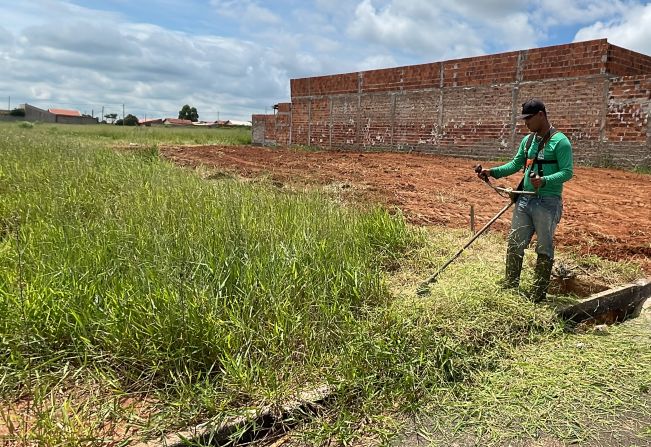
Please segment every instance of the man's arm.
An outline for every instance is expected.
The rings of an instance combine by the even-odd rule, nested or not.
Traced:
[[[545,185],[559,185],[571,179],[573,175],[573,157],[571,144],[567,138],[564,138],[558,142],[555,148],[556,156],[559,169],[556,173],[543,177]]]
[[[524,167],[526,159],[525,148],[525,138],[521,143],[517,153],[511,161],[503,165],[486,170],[487,174],[497,179],[508,176],[518,171]]]

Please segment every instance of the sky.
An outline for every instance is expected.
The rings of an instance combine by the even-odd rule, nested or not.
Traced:
[[[110,113],[130,113],[142,118],[176,117],[184,103],[197,108],[200,120],[250,120],[253,113],[272,113],[273,104],[290,101],[290,79],[424,63],[603,38],[616,45],[651,56],[651,2],[624,0],[539,0],[535,1],[503,0],[174,0],[0,0],[0,109],[27,103],[43,108],[67,108],[98,116]]]

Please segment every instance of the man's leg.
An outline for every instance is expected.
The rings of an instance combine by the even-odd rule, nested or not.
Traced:
[[[505,278],[503,282],[504,288],[518,288],[519,284],[525,248],[529,245],[534,231],[534,228],[532,220],[528,213],[528,197],[520,197],[516,203],[513,213],[511,228],[508,238],[506,260]]]
[[[535,302],[540,302],[546,298],[546,294],[550,281],[554,258],[554,251],[553,238],[557,224],[560,220],[562,213],[562,202],[560,198],[556,197],[543,197],[541,198],[536,198],[531,210],[531,214],[537,236],[537,260],[533,287],[531,291],[530,298]]]

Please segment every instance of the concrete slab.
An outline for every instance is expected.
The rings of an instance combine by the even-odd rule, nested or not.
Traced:
[[[298,393],[294,399],[282,405],[255,410],[248,410],[241,415],[221,422],[208,422],[169,434],[158,439],[136,444],[134,447],[179,447],[187,445],[205,444],[216,445],[228,440],[229,436],[243,429],[250,425],[254,425],[257,429],[262,430],[267,427],[301,413],[308,413],[325,400],[332,394],[332,389],[328,386],[322,386],[311,390]]]
[[[635,282],[594,294],[582,300],[578,303],[559,309],[558,314],[562,319],[576,323],[588,322],[598,324],[609,324],[622,321],[639,315],[645,302],[651,297],[651,278],[644,278]]]

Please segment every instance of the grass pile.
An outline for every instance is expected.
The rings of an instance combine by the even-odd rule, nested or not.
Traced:
[[[0,138],[0,396],[0,439],[26,444],[75,445],[144,438],[211,419],[217,421],[261,405],[284,401],[296,391],[327,383],[336,391],[330,410],[301,429],[310,444],[332,439],[346,444],[365,434],[368,426],[383,440],[396,432],[390,422],[395,414],[419,414],[435,402],[461,405],[486,404],[472,392],[491,378],[482,374],[509,369],[504,365],[520,351],[562,340],[562,325],[555,320],[553,309],[535,305],[496,288],[503,243],[493,236],[483,239],[444,275],[425,300],[414,294],[418,281],[455,251],[466,234],[422,231],[407,227],[401,216],[376,207],[346,208],[327,194],[280,190],[265,182],[245,183],[224,176],[210,182],[160,160],[154,146],[127,152],[111,151],[114,140],[79,134],[76,128],[37,127],[7,127]],[[632,274],[624,268],[619,277]]]
[[[564,334],[521,348],[500,360],[493,370],[477,372],[468,385],[460,387],[454,401],[444,401],[430,407],[426,414],[448,416],[429,426],[430,432],[445,433],[451,435],[446,441],[453,444],[456,439],[472,436],[474,443],[485,445],[502,445],[514,439],[525,437],[530,439],[547,438],[547,443],[577,443],[581,445],[649,445],[651,440],[651,332],[651,315],[606,329],[589,329],[582,333]],[[464,430],[445,430],[456,425]]]
[[[567,326],[553,317],[557,302],[570,302],[577,298],[568,294],[543,305],[533,305],[514,294],[499,290],[495,266],[503,262],[504,241],[500,235],[490,234],[478,240],[459,262],[452,265],[432,288],[432,297],[420,302],[414,300],[414,277],[417,267],[428,263],[421,257],[437,259],[439,265],[455,251],[451,244],[460,246],[469,234],[435,231],[424,248],[392,277],[392,290],[397,297],[392,304],[403,315],[414,314],[413,318],[430,319],[447,315],[446,322],[437,321],[436,327],[447,327],[455,340],[474,339],[488,342],[462,379],[423,398],[412,419],[405,421],[403,416],[388,418],[387,427],[399,420],[402,440],[398,445],[424,445],[541,446],[549,447],[578,443],[591,446],[612,445],[647,445],[651,439],[651,309],[637,319],[611,327]],[[567,252],[557,254],[557,263],[592,272],[614,286],[632,281],[644,275],[635,263],[617,263]],[[526,251],[523,281],[525,289],[532,285],[536,254]],[[512,335],[517,327],[521,327],[519,343],[503,339],[505,333]]]

